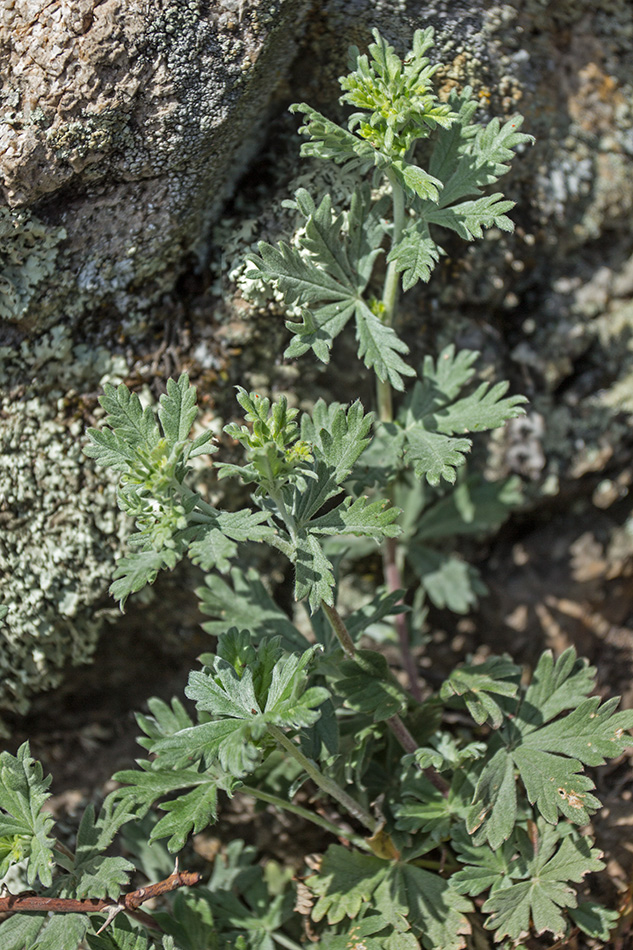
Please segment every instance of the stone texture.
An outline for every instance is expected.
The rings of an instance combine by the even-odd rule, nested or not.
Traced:
[[[261,135],[267,107],[296,50],[307,0],[227,0],[205,4],[197,0],[103,0],[16,0],[5,12],[0,40],[2,50],[0,148],[0,191],[8,207],[35,209],[46,226],[65,229],[68,237],[60,249],[55,280],[48,280],[27,310],[13,313],[29,331],[54,325],[62,309],[70,317],[107,304],[122,313],[146,307],[177,280],[187,254],[200,249],[207,223],[215,217]]]

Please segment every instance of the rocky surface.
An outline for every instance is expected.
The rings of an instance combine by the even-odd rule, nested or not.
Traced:
[[[7,9],[0,38],[3,50],[0,139],[0,191],[8,208],[35,210],[50,234],[66,231],[53,280],[45,273],[28,309],[1,315],[40,330],[57,322],[62,311],[73,316],[104,305],[114,306],[122,316],[155,301],[161,292],[172,287],[188,255],[203,243],[207,222],[215,217],[261,137],[267,107],[297,49],[306,0],[225,0],[207,5],[197,0],[71,1],[19,0]],[[45,242],[42,237],[33,247],[34,256]]]

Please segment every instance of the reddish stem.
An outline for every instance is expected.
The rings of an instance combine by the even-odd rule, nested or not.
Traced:
[[[404,613],[395,614],[394,620],[399,642],[403,665],[408,678],[409,690],[413,698],[418,702],[422,702],[422,695],[418,680],[417,667],[410,648],[407,626]],[[393,592],[402,588],[402,579],[397,562],[397,545],[395,539],[387,538],[383,546],[383,568],[386,585],[389,592]],[[403,604],[402,598],[397,604]]]

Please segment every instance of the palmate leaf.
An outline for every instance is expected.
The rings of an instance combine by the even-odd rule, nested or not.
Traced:
[[[608,941],[611,933],[620,919],[620,913],[616,910],[611,910],[593,901],[583,901],[576,908],[570,909],[569,915],[576,926],[585,933],[602,941]]]
[[[202,628],[211,635],[218,636],[234,625],[240,628],[248,628],[255,644],[265,638],[280,636],[283,648],[289,651],[305,649],[308,644],[304,635],[298,630],[285,613],[273,600],[254,569],[249,569],[246,573],[236,567],[230,571],[230,584],[216,574],[205,575],[204,587],[197,588],[196,593],[200,600],[200,611],[214,618],[202,624]]]
[[[452,828],[450,834],[452,846],[457,855],[462,868],[451,876],[451,886],[459,892],[474,897],[491,888],[496,890],[508,885],[514,878],[520,877],[522,868],[517,863],[517,847],[514,835],[499,848],[494,850],[487,846],[475,846],[471,837],[466,830],[464,824],[461,822]]]
[[[495,931],[495,941],[507,936],[514,940],[528,935],[531,923],[537,935],[548,932],[559,938],[564,935],[567,925],[563,911],[577,906],[577,892],[569,884],[581,882],[586,874],[601,870],[606,865],[599,859],[601,853],[596,849],[591,848],[586,838],[573,834],[563,838],[562,843],[556,829],[542,821],[538,824],[539,838],[536,850],[523,829],[517,830],[517,841],[520,852],[519,871],[514,882],[505,887],[495,888],[481,909],[489,915],[485,923],[486,928]]]
[[[357,917],[364,903],[369,901],[398,934],[410,932],[429,950],[458,950],[465,946],[464,935],[471,931],[465,915],[473,908],[469,901],[450,888],[449,883],[436,875],[415,866],[400,862],[388,862],[376,857],[349,851],[339,846],[331,846],[323,857],[319,873],[308,878],[306,883],[319,898],[311,916],[317,922],[325,918],[331,923],[337,923],[347,917],[353,920]]]
[[[113,575],[114,580],[110,587],[109,591],[112,597],[119,602],[122,610],[130,594],[137,592],[146,586],[154,583],[159,572],[164,569],[172,570],[176,565],[184,552],[179,553],[170,548],[165,548],[161,551],[149,550],[134,551],[118,560]]]
[[[195,388],[189,384],[188,374],[182,374],[177,382],[173,379],[167,379],[167,392],[160,397],[158,415],[164,435],[170,447],[187,440],[192,425],[197,415],[196,394]]]
[[[151,451],[159,442],[161,435],[154,411],[149,407],[143,408],[137,394],[130,392],[123,383],[117,387],[107,382],[104,386],[104,394],[99,401],[107,414],[103,424],[109,428],[99,430],[95,429],[88,429],[90,444],[84,449],[87,455],[96,459],[98,463],[123,472],[128,472],[137,458],[137,449],[141,448]]]
[[[375,723],[405,712],[408,705],[408,698],[406,692],[390,671],[385,657],[375,651],[358,650],[354,659],[344,660],[338,665],[337,674],[333,677],[334,691],[343,699],[346,706],[354,711],[370,715]]]
[[[404,434],[404,461],[413,466],[416,477],[425,477],[430,485],[437,485],[442,477],[451,483],[455,481],[458,467],[463,464],[472,444],[468,438],[454,438],[455,434],[494,428],[524,413],[522,406],[526,398],[522,396],[503,397],[509,385],[503,381],[491,387],[484,382],[471,394],[458,398],[459,391],[475,375],[472,366],[478,354],[472,351],[463,351],[456,356],[454,346],[449,344],[434,361],[430,356],[425,358],[422,376],[405,399],[397,420]]]
[[[330,467],[337,486],[342,485],[351,472],[354,465],[371,441],[370,431],[375,418],[374,412],[365,413],[362,405],[358,399],[348,408],[337,403],[328,404],[320,398],[316,403],[311,414],[303,413],[301,419],[301,438],[310,444],[316,458]]]
[[[201,771],[194,768],[160,768],[161,763],[151,763],[141,760],[137,770],[121,770],[113,777],[124,785],[111,795],[141,818],[155,804],[159,803],[162,810],[169,813],[153,826],[149,843],[169,836],[168,847],[171,852],[179,852],[190,833],[198,833],[217,820],[217,797],[220,790],[230,793],[234,784],[231,776],[224,773],[216,767],[210,766]],[[176,792],[183,792],[165,802],[160,802]]]
[[[438,225],[454,231],[465,240],[470,240],[483,237],[483,229],[494,227],[510,233],[514,232],[514,224],[505,213],[514,207],[515,202],[504,199],[502,194],[498,193],[473,200],[464,201],[452,206],[435,208],[426,212],[424,219],[425,223]]]
[[[596,670],[584,658],[578,658],[575,651],[570,649],[555,659],[550,650],[542,654],[534,671],[521,710],[522,731],[525,736],[533,729],[538,728],[565,710],[576,708],[595,688]]]
[[[606,759],[620,755],[632,743],[627,731],[633,728],[633,710],[615,713],[618,699],[611,700],[601,705],[598,697],[583,699],[593,684],[586,664],[577,660],[575,652],[571,647],[554,663],[550,652],[544,653],[534,673],[533,684],[516,701],[505,700],[506,722],[490,743],[490,751],[481,771],[466,826],[477,844],[487,840],[492,848],[497,848],[510,836],[517,816],[516,770],[524,786],[529,800],[549,823],[555,824],[561,814],[575,824],[584,825],[601,803],[591,792],[595,785],[583,771],[583,765],[603,765]]]
[[[113,778],[123,785],[111,793],[106,801],[108,805],[115,804],[140,819],[157,803],[168,813],[153,826],[149,838],[149,843],[169,836],[168,848],[172,851],[179,851],[190,833],[198,833],[217,820],[217,792],[223,791],[230,795],[237,781],[215,764],[192,766],[185,756],[163,754],[154,756],[152,761],[139,760],[137,769],[120,770]],[[139,739],[139,744],[153,754],[161,741],[193,727],[193,721],[177,698],[170,705],[153,697],[148,703],[152,716],[137,714],[137,722],[146,735]]]
[[[407,552],[407,559],[432,603],[440,609],[447,608],[456,613],[465,614],[477,604],[478,597],[486,593],[487,589],[481,580],[478,570],[471,565],[452,554],[445,553],[416,543],[410,543]]]
[[[298,304],[304,311],[303,322],[286,324],[295,336],[285,353],[289,357],[299,356],[312,348],[319,359],[327,363],[332,342],[351,317],[355,318],[360,357],[384,381],[388,380],[398,390],[404,390],[403,376],[414,375],[414,371],[401,358],[409,349],[401,339],[373,313],[363,297],[380,243],[374,236],[377,229],[377,209],[371,207],[371,197],[367,185],[355,190],[348,212],[336,215],[332,209],[330,197],[326,195],[317,208],[304,190],[297,192],[297,206],[306,215],[305,236],[296,248],[280,242],[276,248],[263,242],[258,245],[259,255],[249,258],[252,268],[245,276],[276,284],[283,293],[287,304]]]
[[[275,531],[268,523],[270,516],[268,512],[243,509],[233,512],[215,510],[207,504],[203,511],[196,512],[196,523],[187,524],[187,516],[195,507],[197,496],[192,496],[183,514],[177,513],[177,523],[185,526],[172,530],[168,525],[164,536],[155,537],[160,516],[150,517],[148,528],[129,537],[130,546],[138,548],[118,561],[113,575],[114,579],[109,592],[123,607],[129,595],[154,582],[159,572],[165,569],[172,570],[185,554],[207,572],[215,568],[225,574],[230,568],[230,561],[238,552],[238,543],[247,541],[254,542],[271,541]],[[171,520],[168,510],[164,520]]]
[[[443,181],[444,186],[438,201],[440,207],[447,207],[464,198],[480,195],[483,187],[494,183],[508,171],[517,146],[532,143],[533,137],[519,131],[523,122],[522,116],[514,116],[502,124],[496,117],[484,126],[471,124],[478,104],[472,97],[472,88],[466,86],[461,93],[453,93],[449,96],[448,105],[457,116],[457,120],[446,129],[440,127],[434,137],[434,146],[429,165],[429,172]],[[428,211],[436,210],[433,204],[419,205],[419,213],[423,216]]]
[[[110,802],[102,810],[100,815],[96,819],[93,805],[89,804],[84,812],[78,832],[73,865],[58,887],[57,892],[60,896],[82,898],[117,898],[135,868],[131,862],[121,857],[106,856],[104,853],[114,838],[119,829],[132,815],[125,807],[113,808]]]
[[[358,354],[368,368],[373,369],[381,381],[388,381],[395,390],[404,391],[405,387],[402,376],[415,376],[415,371],[403,361],[399,354],[408,354],[409,347],[397,336],[394,330],[366,307],[357,319],[357,337],[359,345]]]
[[[347,498],[336,508],[324,515],[311,519],[309,524],[311,533],[323,535],[352,534],[358,536],[368,536],[380,541],[387,537],[396,537],[400,532],[400,528],[394,524],[401,511],[385,501],[370,502],[368,496],[361,496],[354,500]]]
[[[237,542],[258,542],[270,540],[275,531],[267,522],[270,516],[266,511],[251,511],[245,508],[235,512],[218,511],[216,516],[209,516],[209,525],[200,525],[196,538],[189,546],[189,555],[192,561],[206,571],[216,568],[225,574],[230,568],[229,559],[237,554]]]
[[[195,388],[190,385],[188,375],[183,373],[177,382],[171,378],[167,383],[167,393],[161,396],[157,414],[152,407],[143,408],[138,395],[121,383],[118,387],[105,383],[104,394],[99,401],[107,414],[103,422],[104,429],[88,429],[89,443],[83,451],[100,464],[124,473],[146,470],[148,461],[164,441],[164,457],[171,457],[172,467],[179,461],[215,451],[209,444],[212,436],[210,431],[189,442],[188,435],[197,413]]]
[[[202,502],[200,497],[186,487],[185,481],[190,470],[186,462],[192,458],[216,450],[210,443],[212,435],[209,430],[192,440],[188,436],[197,412],[195,388],[190,385],[187,374],[182,374],[178,381],[169,380],[157,411],[149,407],[143,410],[139,397],[122,384],[117,387],[107,385],[100,401],[107,413],[102,430],[89,430],[90,443],[84,451],[100,463],[122,473],[117,494],[119,506],[135,519],[137,531],[128,541],[135,550],[117,563],[110,592],[124,606],[129,595],[154,582],[159,571],[174,568],[193,541],[196,545],[191,556],[207,568],[216,565],[228,569],[228,558],[235,553],[235,541],[244,535],[247,525],[237,523],[247,519],[255,531],[255,521],[265,518],[247,513],[221,514]]]
[[[465,704],[469,712],[477,724],[481,726],[488,718],[493,728],[498,729],[503,722],[504,710],[495,697],[514,697],[517,692],[522,670],[507,657],[491,657],[478,664],[466,664],[456,669],[443,684],[440,691],[440,698],[446,702],[453,697],[459,697]]]
[[[158,754],[158,762],[164,753],[168,762],[203,759],[207,762],[218,762],[225,771],[236,777],[241,777],[253,771],[259,763],[263,750],[271,745],[268,725],[295,730],[313,725],[320,716],[319,706],[330,697],[328,691],[321,687],[308,687],[308,669],[318,647],[305,651],[302,655],[280,655],[279,642],[273,638],[260,644],[253,662],[239,673],[234,666],[220,656],[213,658],[213,669],[190,674],[186,695],[196,702],[198,710],[213,716],[213,720],[183,729],[154,743],[151,749]],[[235,637],[239,633],[235,630],[226,635]]]
[[[49,835],[55,820],[41,809],[50,796],[49,787],[51,778],[44,778],[41,764],[31,757],[29,745],[26,741],[20,747],[15,757],[5,751],[0,754],[0,836],[19,836],[22,842],[22,851],[28,855],[27,876],[28,883],[32,886],[37,878],[45,887],[51,885],[54,862],[53,848],[56,841]]]
[[[357,171],[361,175],[374,167],[393,177],[409,197],[433,201],[438,200],[442,182],[428,172],[403,158],[389,153],[388,148],[378,148],[363,138],[339,126],[305,103],[291,105],[290,111],[302,113],[307,117],[299,131],[311,139],[301,144],[301,157],[315,157],[345,164],[348,171]],[[435,114],[436,120],[446,118],[446,112],[437,110]]]
[[[291,513],[294,525],[292,534],[280,527],[274,543],[288,556],[295,566],[295,598],[300,601],[307,597],[311,613],[315,612],[322,601],[332,606],[335,574],[332,562],[323,550],[321,538],[334,535],[368,536],[378,542],[401,533],[395,522],[400,511],[379,501],[371,502],[364,496],[354,499],[345,497],[325,514],[319,514],[325,503],[344,493],[344,484],[354,465],[369,443],[369,431],[374,418],[373,413],[366,414],[358,401],[347,409],[337,406],[328,408],[319,401],[312,419],[304,413],[301,422],[301,436],[310,444],[314,458],[311,467],[304,470],[306,477],[291,486],[283,486],[285,506]]]
[[[378,542],[387,537],[397,537],[401,529],[395,522],[400,513],[399,509],[392,507],[381,501],[372,502],[362,496],[354,501],[349,497],[325,515],[311,519],[304,525],[299,522],[289,555],[295,566],[295,597],[297,601],[307,598],[311,611],[315,612],[322,601],[332,606],[335,578],[332,563],[324,552],[319,540],[321,536],[352,534],[358,536],[368,536]],[[301,497],[299,506],[301,514],[306,507],[309,512],[313,507],[310,496],[307,492]]]

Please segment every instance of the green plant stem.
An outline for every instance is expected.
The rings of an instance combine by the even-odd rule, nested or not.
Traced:
[[[371,851],[370,847],[362,836],[358,835],[353,832],[344,830],[332,822],[307,809],[264,791],[253,787],[244,785],[240,791],[254,798],[295,814],[329,832],[339,838],[343,838],[354,844],[358,848]]]
[[[321,605],[344,652],[348,657],[353,658],[356,656],[356,648],[344,622],[340,615],[334,606],[330,606],[326,602],[322,600]]]
[[[68,859],[74,864],[75,856],[73,852],[69,849],[61,842],[57,839],[55,839],[54,844],[54,850]]]
[[[392,261],[387,268],[383,289],[382,303],[384,308],[382,318],[384,323],[389,327],[393,326],[397,310],[399,297],[400,280],[396,262]],[[391,240],[392,248],[400,241],[404,227],[405,219],[404,191],[393,175],[388,175],[392,191],[393,213],[393,228]],[[389,381],[377,379],[377,388],[376,392],[379,417],[382,422],[393,422],[393,411],[392,390]]]
[[[346,655],[353,659],[362,666],[362,659],[358,656],[355,646],[343,620],[335,607],[328,605],[322,600],[321,604]],[[420,746],[397,714],[385,720],[387,725],[406,753],[413,753]],[[423,773],[432,784],[446,797],[451,786],[431,767],[424,769]]]
[[[292,740],[287,737],[283,731],[276,726],[270,724],[266,727],[277,743],[289,753],[300,765],[317,786],[341,804],[345,810],[359,821],[374,835],[377,828],[377,821],[366,811],[334,781],[323,774],[318,768],[314,762],[306,757]]]
[[[302,948],[299,944],[282,934],[274,930],[270,935],[274,941],[287,950],[302,950]]]
[[[342,618],[334,606],[327,605],[323,600],[321,605],[328,618],[337,637],[346,655],[356,661],[362,668],[363,664],[362,659],[358,655],[352,639]],[[418,744],[406,727],[399,716],[395,715],[386,720],[388,726],[406,752],[413,752],[418,748]]]
[[[397,634],[404,668],[408,678],[409,690],[416,701],[421,702],[422,696],[418,680],[416,663],[410,649],[408,630],[404,613],[396,614],[394,622]],[[383,321],[387,326],[394,326],[399,300],[400,279],[395,260],[388,265],[384,283],[382,302],[384,308]],[[405,208],[404,191],[393,175],[388,175],[392,191],[393,227],[391,242],[392,249],[401,239],[405,224]],[[397,561],[397,543],[393,540],[387,539],[383,547],[383,570],[387,587],[390,592],[401,589],[403,585],[400,571]],[[393,423],[393,403],[391,386],[388,380],[383,381],[377,378],[377,406],[380,420],[385,423]]]

